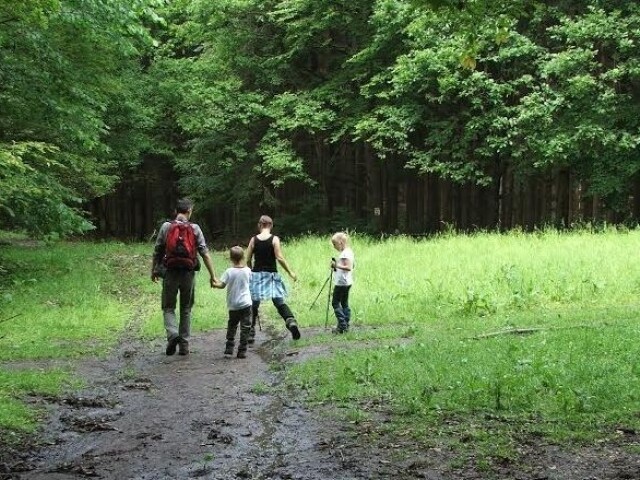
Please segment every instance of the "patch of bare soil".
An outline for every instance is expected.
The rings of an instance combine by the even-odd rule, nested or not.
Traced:
[[[491,469],[481,468],[471,458],[460,463],[456,452],[444,446],[424,446],[403,435],[390,436],[384,433],[384,415],[379,415],[380,423],[369,422],[356,425],[340,420],[340,414],[328,406],[307,408],[302,399],[285,390],[276,388],[282,381],[282,372],[286,365],[309,357],[309,352],[295,346],[285,335],[282,325],[258,333],[257,343],[246,359],[224,358],[224,331],[195,335],[191,343],[191,355],[166,357],[162,341],[144,344],[129,339],[122,342],[108,361],[87,361],[76,367],[89,386],[85,391],[67,397],[35,399],[47,407],[49,419],[37,439],[37,444],[14,448],[4,447],[0,453],[0,479],[173,479],[177,478],[307,480],[393,479],[452,479],[593,480],[640,479],[640,457],[627,448],[638,442],[636,432],[626,432],[627,438],[616,443],[581,449],[562,448],[533,441],[522,446],[522,459],[516,463],[495,464]],[[324,355],[323,347],[313,347],[313,355]],[[307,330],[302,335],[312,335],[315,331]]]

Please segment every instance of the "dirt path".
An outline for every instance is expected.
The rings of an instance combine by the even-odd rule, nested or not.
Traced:
[[[489,473],[468,459],[461,463],[455,450],[431,442],[430,446],[415,443],[408,438],[389,438],[376,429],[378,425],[350,425],[338,420],[325,409],[310,411],[288,393],[279,388],[283,363],[300,360],[320,353],[313,348],[300,349],[299,356],[281,328],[259,332],[257,344],[244,360],[223,357],[224,337],[222,331],[196,335],[192,340],[192,355],[185,357],[164,355],[164,344],[160,341],[144,344],[126,338],[106,361],[86,361],[77,369],[88,385],[86,391],[67,398],[48,399],[49,420],[38,438],[39,447],[25,452],[0,453],[0,479],[46,480],[92,478],[115,479],[269,479],[276,480],[427,479],[432,480],[469,479],[574,480],[640,479],[640,456],[619,443],[591,448],[571,449],[533,442],[522,446],[522,460],[516,463],[506,463]],[[638,445],[640,438],[634,431],[623,443],[627,446]]]
[[[264,331],[259,333],[256,347],[249,351],[248,359],[224,358],[224,332],[218,331],[192,338],[192,355],[167,357],[163,352],[164,344],[143,345],[126,340],[109,361],[90,363],[80,369],[92,383],[86,392],[50,405],[51,418],[41,439],[46,446],[10,466],[13,472],[8,478],[33,479],[75,479],[85,477],[132,479],[204,478],[211,479],[247,478],[256,479],[335,479],[364,478],[360,472],[349,472],[317,427],[319,422],[302,405],[277,393],[278,373],[271,366],[279,360],[273,355],[281,341]]]

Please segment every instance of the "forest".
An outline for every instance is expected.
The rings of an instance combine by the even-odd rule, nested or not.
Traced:
[[[186,194],[197,202],[197,218],[209,234],[227,237],[246,234],[262,212],[275,216],[279,230],[287,235],[343,228],[364,232],[428,234],[454,228],[459,231],[557,228],[622,223],[635,225],[640,217],[640,4],[631,0],[540,1],[536,0],[114,0],[8,0],[0,3],[0,229],[26,231],[37,237],[62,237],[91,231],[104,237],[147,238],[171,211],[175,199]]]
[[[640,4],[633,0],[1,0],[0,5],[0,479],[84,478],[331,479],[509,479],[618,480],[640,478],[640,263],[631,261],[640,249]],[[269,300],[262,303],[256,343],[243,358],[225,356],[229,310],[225,292],[211,289],[200,271],[194,305],[190,355],[172,355],[164,322],[164,287],[150,271],[151,240],[183,195],[194,199],[193,221],[202,226],[217,276],[231,268],[228,246],[245,245],[261,214],[271,215],[292,269],[288,300],[303,336],[294,340]],[[347,230],[356,257],[350,332],[333,332],[331,255],[338,255],[327,233]]]

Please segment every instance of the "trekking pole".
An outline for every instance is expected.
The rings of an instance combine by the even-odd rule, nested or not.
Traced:
[[[331,293],[332,295],[331,288],[331,282],[333,270],[333,269],[334,268],[330,269],[330,273],[328,278],[329,282],[329,286],[327,299],[327,303],[325,317],[325,329],[329,328],[328,327],[328,323],[329,309],[331,301]]]
[[[331,270],[328,278],[327,278],[321,288],[316,297],[312,303],[309,309],[310,310],[314,307],[316,303],[323,291],[326,286],[330,281],[332,276],[331,272]]]

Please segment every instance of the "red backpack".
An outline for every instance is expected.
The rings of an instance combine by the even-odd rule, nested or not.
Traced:
[[[184,222],[172,221],[167,233],[165,251],[164,263],[168,269],[172,269],[195,270],[197,266],[197,250],[195,234],[192,225],[188,222]]]

